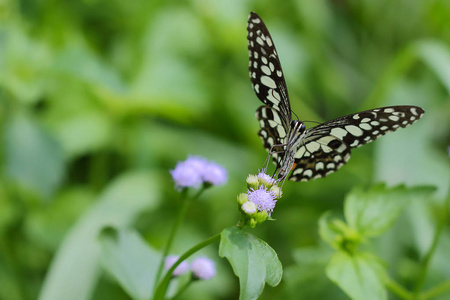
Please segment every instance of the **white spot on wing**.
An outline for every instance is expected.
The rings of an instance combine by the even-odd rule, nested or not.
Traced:
[[[309,169],[308,169],[304,171],[303,175],[306,177],[312,177],[313,173],[313,171]]]
[[[305,147],[300,147],[294,156],[295,158],[299,158],[303,157],[304,153],[305,153],[306,149]]]
[[[346,136],[348,132],[345,130],[341,128],[337,127],[331,130],[330,134],[336,137],[337,138],[342,140],[342,138]]]
[[[302,173],[304,169],[302,168],[298,168],[293,171],[293,175],[297,175]]]
[[[320,144],[316,142],[310,142],[305,145],[308,151],[311,152],[315,152],[320,149]]]
[[[362,123],[358,126],[361,128],[365,130],[371,130],[372,128],[373,127],[366,123]]]
[[[391,113],[395,111],[393,108],[387,108],[383,110],[385,111],[383,112],[387,113]]]
[[[265,85],[270,88],[276,88],[276,84],[274,80],[267,76],[261,76],[261,83]]]
[[[261,66],[261,71],[267,75],[270,75],[271,73],[270,69],[265,65]]]
[[[275,68],[272,62],[270,62],[269,65],[271,71],[274,71],[275,69]]]
[[[316,163],[315,168],[318,172],[318,170],[323,170],[324,168],[324,163],[322,162],[318,162],[319,163]]]
[[[359,142],[358,140],[354,140],[352,144],[350,144],[351,147],[355,147],[358,146]]]
[[[345,126],[345,128],[348,132],[354,136],[360,137],[363,133],[363,131],[358,127],[354,125],[349,125]]]
[[[336,155],[333,159],[336,163],[340,163],[338,162],[342,161],[342,157],[340,155]]]
[[[392,115],[388,117],[389,119],[395,122],[397,122],[400,118],[398,116]]]
[[[325,145],[322,145],[321,147],[323,152],[326,153],[332,152],[333,149],[332,148]]]

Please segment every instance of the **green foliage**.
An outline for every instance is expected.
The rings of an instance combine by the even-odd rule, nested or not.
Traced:
[[[125,228],[134,222],[141,210],[154,208],[159,200],[157,179],[154,175],[140,172],[131,172],[122,176],[111,183],[99,197],[94,205],[80,217],[78,221],[67,235],[59,249],[52,263],[40,294],[40,299],[85,299],[89,297],[99,276],[100,245],[98,241],[98,235],[105,226],[113,226],[119,228]],[[74,274],[83,274],[82,277],[72,280]]]
[[[338,250],[333,256],[326,269],[328,277],[345,291],[348,296],[353,299],[387,299],[387,293],[385,285],[388,281],[386,267],[377,256],[367,252],[360,251],[359,246],[370,238],[378,236],[386,232],[398,218],[399,214],[414,201],[425,201],[430,199],[435,190],[434,188],[419,187],[415,188],[407,188],[403,186],[388,188],[379,184],[365,191],[357,187],[347,195],[344,204],[345,222],[336,219],[332,219],[329,213],[324,214],[319,223],[320,232],[322,239]]]
[[[368,253],[359,253],[352,255],[350,255],[344,252],[337,252],[332,258],[326,270],[327,276],[344,290],[348,294],[351,299],[380,299],[378,300],[388,299],[386,290],[384,287],[384,283],[385,271],[384,267],[380,262],[378,258]]]
[[[110,227],[102,231],[100,238],[102,246],[102,252],[101,257],[102,263],[105,269],[110,272],[133,299],[150,299],[153,289],[152,283],[155,281],[157,269],[155,267],[161,258],[159,254],[154,250],[148,247],[145,241],[135,232],[122,230],[116,231]]]
[[[272,286],[278,285],[281,280],[282,274],[282,267],[276,253],[268,244],[252,235],[235,227],[222,230],[221,237],[221,241],[219,249],[219,255],[228,259],[233,268],[234,273],[240,278],[240,294],[239,299],[245,300],[248,299],[257,299],[261,294],[266,283]]]
[[[5,125],[5,170],[8,176],[13,180],[32,190],[36,190],[43,196],[47,197],[52,195],[63,179],[65,168],[62,151],[59,145],[52,136],[37,123],[30,118],[22,115],[16,115],[11,117]],[[33,149],[33,155],[30,155],[29,149]],[[39,160],[35,159],[34,155],[39,156]]]
[[[374,237],[383,234],[393,223],[408,204],[415,200],[424,201],[430,198],[435,189],[433,188],[406,188],[403,186],[388,189],[384,186],[372,186],[368,191],[356,188],[349,193],[346,198],[344,204],[344,211],[346,220],[350,228],[354,229],[359,234],[368,237]]]

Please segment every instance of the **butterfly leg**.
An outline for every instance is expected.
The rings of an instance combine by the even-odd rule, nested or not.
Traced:
[[[269,151],[268,155],[264,163],[263,171],[266,173],[269,165],[270,159],[273,154],[277,154],[285,152],[285,151],[283,148],[287,145],[285,144],[275,144],[274,146],[273,144]],[[273,149],[277,149],[275,148],[280,148],[283,150],[276,151]],[[274,175],[277,172],[278,166],[277,167],[275,170]]]

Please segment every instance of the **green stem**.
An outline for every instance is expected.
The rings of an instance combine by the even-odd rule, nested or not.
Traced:
[[[188,188],[183,189],[181,193],[181,205],[182,205],[168,239],[163,249],[162,253],[162,257],[160,262],[155,280],[155,286],[157,285],[160,279],[164,266],[165,257],[167,256],[169,252],[175,236],[177,231],[184,219],[187,211],[189,202],[198,198],[202,194],[205,189],[205,186],[202,186],[196,194],[191,199],[187,199],[186,195],[187,195]]]
[[[167,256],[179,226],[184,219],[187,210],[188,204],[188,202],[186,198],[187,190],[188,189],[183,189],[181,193],[181,208],[179,212],[176,220],[173,227],[172,228],[167,241],[163,249],[162,254],[155,281],[155,287],[159,281],[160,278],[163,270],[165,258]]]
[[[422,265],[420,273],[415,287],[413,292],[416,297],[420,292],[425,282],[426,277],[429,265],[432,258],[438,245],[439,239],[444,229],[447,218],[447,210],[449,206],[450,201],[450,197],[448,197],[444,204],[443,214],[438,223],[433,239],[431,246],[424,258],[421,265]]]
[[[163,300],[166,293],[167,288],[170,282],[173,272],[178,265],[190,256],[198,251],[203,248],[216,241],[220,240],[220,233],[215,235],[196,245],[187,251],[182,255],[180,257],[172,266],[167,272],[162,280],[156,288],[153,300]]]
[[[413,294],[398,283],[392,279],[388,277],[385,282],[385,286],[394,293],[403,299],[412,299]]]
[[[192,275],[191,278],[180,288],[178,290],[175,296],[172,297],[171,300],[175,300],[178,297],[190,286],[193,281]]]
[[[449,280],[429,290],[421,295],[420,299],[422,300],[433,299],[437,296],[442,294],[450,290],[450,280]]]

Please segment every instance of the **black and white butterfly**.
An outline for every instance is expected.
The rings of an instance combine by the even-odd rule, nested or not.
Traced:
[[[263,140],[264,146],[274,160],[278,179],[283,180],[292,172],[288,179],[295,181],[307,181],[313,178],[324,177],[331,173],[336,171],[349,160],[352,148],[358,147],[370,142],[387,133],[412,124],[422,117],[424,110],[416,106],[392,106],[373,109],[341,117],[321,124],[306,130],[305,126],[301,121],[293,120],[287,88],[278,56],[273,40],[263,21],[257,14],[252,12],[249,17],[248,26],[249,72],[253,88],[257,96],[264,104],[257,109],[256,116],[260,123],[261,128],[258,134]]]

